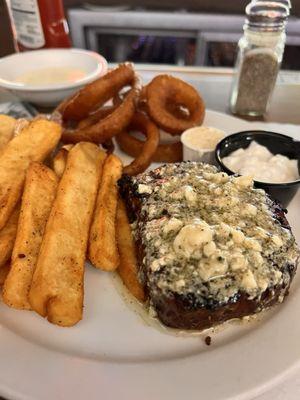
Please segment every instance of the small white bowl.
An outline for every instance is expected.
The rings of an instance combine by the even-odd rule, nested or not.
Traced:
[[[7,89],[23,100],[42,106],[54,106],[80,88],[90,82],[107,73],[107,61],[97,53],[85,50],[77,49],[44,49],[40,50],[18,53],[5,57],[0,60],[0,87]],[[56,68],[59,67],[71,67],[85,71],[85,76],[73,82],[62,82],[50,84],[33,85],[15,82],[15,80],[22,75],[30,71],[46,68]]]

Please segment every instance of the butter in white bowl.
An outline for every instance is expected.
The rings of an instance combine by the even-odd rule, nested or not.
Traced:
[[[199,126],[188,129],[181,135],[181,141],[183,145],[183,157],[184,161],[200,161],[205,162],[211,164],[215,164],[214,150],[217,144],[226,136],[225,132],[219,129],[212,127],[202,126]]]
[[[21,84],[39,86],[56,84],[67,83],[71,84],[76,82],[82,79],[87,75],[87,71],[82,68],[78,68],[74,66],[62,66],[60,67],[53,67],[35,68],[17,76],[14,81]]]

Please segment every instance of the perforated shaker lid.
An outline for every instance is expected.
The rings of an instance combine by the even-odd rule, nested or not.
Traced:
[[[284,5],[289,9],[293,8],[292,7],[292,4],[290,0],[272,0],[272,2],[274,2],[279,3]],[[253,3],[258,2],[264,2],[267,0],[252,0]]]
[[[247,15],[246,25],[249,29],[253,30],[270,31],[279,31],[284,29],[287,19],[289,15],[289,8],[285,5],[277,1],[259,1],[255,1],[250,3],[246,8],[246,17]]]

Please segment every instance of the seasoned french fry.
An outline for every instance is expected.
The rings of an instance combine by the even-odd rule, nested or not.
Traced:
[[[120,258],[120,263],[117,271],[119,274],[125,285],[132,295],[136,297],[139,301],[144,302],[145,300],[145,295],[144,290],[137,277],[138,265],[136,254],[136,250],[135,245],[127,215],[126,208],[124,203],[122,199],[119,199],[118,203],[117,214],[116,234],[118,247]]]
[[[64,145],[64,146],[60,148],[60,149],[57,153],[53,159],[52,166],[56,174],[59,178],[61,178],[64,172],[67,160],[68,154],[71,149],[74,146],[72,145]]]
[[[56,193],[58,181],[55,173],[50,169],[40,163],[34,162],[29,167],[27,171],[19,219],[16,239],[11,260],[11,268],[3,288],[3,299],[5,303],[11,307],[22,309],[31,309],[28,299],[28,295],[42,240],[45,228]]]
[[[53,159],[52,165],[53,169],[58,177],[61,178],[64,172],[67,160],[68,152],[66,149],[61,148],[58,152]]]
[[[14,129],[16,122],[16,121],[13,117],[7,116],[9,115],[0,114],[0,151],[12,138],[14,133]]]
[[[21,207],[17,206],[11,215],[7,223],[4,228],[0,232],[0,270],[10,258],[12,254],[14,244],[16,236],[20,208]]]
[[[97,198],[95,210],[89,238],[89,247],[88,251],[89,259],[94,266],[107,271],[114,270],[119,266],[119,257],[116,240],[116,216],[118,196],[118,191],[117,182],[122,173],[122,164],[119,158],[111,153],[106,159],[103,166],[103,171],[99,190]]]
[[[2,286],[3,285],[8,274],[10,270],[11,265],[9,261],[1,268],[0,269],[0,286]]]
[[[46,157],[56,146],[61,136],[61,127],[56,123],[45,120],[35,120],[22,130],[22,134],[13,138],[4,148],[0,155],[0,229],[3,228],[21,196],[27,168],[32,161],[43,161]]]
[[[50,322],[63,326],[71,326],[75,324],[82,318],[83,300],[83,289],[84,267],[89,230],[96,198],[100,177],[100,169],[103,153],[95,144],[83,142],[76,145],[70,150],[65,171],[58,186],[57,193],[46,227],[39,254],[29,294],[29,301],[33,309],[42,316],[47,316]]]
[[[14,127],[13,137],[14,135],[14,137],[19,135],[23,130],[24,128],[29,126],[30,122],[28,119],[24,118],[18,118]]]

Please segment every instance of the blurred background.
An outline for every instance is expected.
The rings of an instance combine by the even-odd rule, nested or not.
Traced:
[[[245,0],[142,0],[128,0],[124,3],[117,0],[97,0],[85,2],[76,0],[64,0],[65,13],[69,24],[72,42],[74,47],[90,49],[99,52],[110,62],[120,62],[127,60],[145,64],[166,64],[173,65],[231,67],[234,62],[237,42],[241,35],[244,18],[244,10],[249,1]],[[300,70],[300,0],[293,0],[293,6],[287,29],[287,40],[282,69]],[[6,7],[4,0],[0,0],[0,57],[14,52],[12,37]]]

